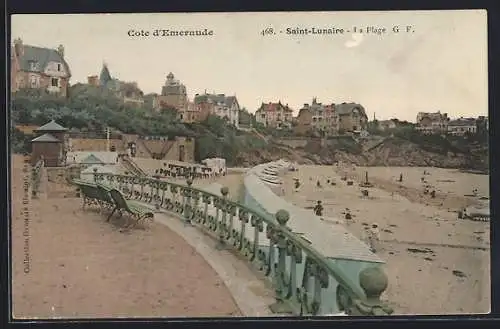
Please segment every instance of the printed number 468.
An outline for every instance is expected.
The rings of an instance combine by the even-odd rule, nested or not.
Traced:
[[[274,29],[269,27],[267,28],[265,28],[264,31],[263,29],[261,33],[263,36],[267,35],[271,35],[275,34],[274,31]]]

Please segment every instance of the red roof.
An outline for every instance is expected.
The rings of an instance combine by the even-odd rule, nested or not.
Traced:
[[[260,108],[259,111],[269,112],[282,111],[289,112],[293,112],[293,110],[288,107],[280,103],[270,103],[272,102],[265,104],[263,103]]]

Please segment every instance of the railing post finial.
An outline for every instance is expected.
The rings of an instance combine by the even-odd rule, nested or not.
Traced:
[[[288,211],[281,209],[276,212],[275,217],[276,219],[280,225],[285,226],[288,221],[289,221],[290,215]]]
[[[366,296],[366,301],[361,301],[356,304],[357,312],[361,313],[361,315],[389,315],[393,313],[392,309],[384,304],[380,299],[381,294],[388,288],[388,277],[381,268],[375,267],[371,267],[363,270],[359,275],[359,282],[361,287],[364,291]]]

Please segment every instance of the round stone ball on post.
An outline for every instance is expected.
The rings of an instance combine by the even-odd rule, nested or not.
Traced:
[[[220,191],[223,197],[226,198],[227,198],[227,197],[229,193],[229,188],[225,186],[221,187]]]
[[[359,282],[361,287],[364,291],[366,296],[366,301],[363,302],[364,305],[363,310],[359,308],[358,312],[362,315],[389,315],[394,311],[385,305],[380,299],[381,294],[388,288],[388,277],[382,269],[378,267],[370,267],[370,268],[363,269],[359,275]],[[372,311],[365,311],[367,307]]]
[[[379,298],[383,292],[387,289],[388,285],[388,279],[386,275],[380,268],[376,267],[372,267],[364,269],[360,272],[359,277],[359,282],[361,287],[364,291],[368,299],[373,298]]]
[[[288,211],[281,209],[276,212],[275,217],[278,223],[282,226],[286,226],[287,222],[289,221],[290,215]]]

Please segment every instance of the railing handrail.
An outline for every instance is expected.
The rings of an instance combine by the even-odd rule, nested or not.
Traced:
[[[252,209],[245,205],[228,199],[227,202],[238,207],[251,214],[254,214],[271,223],[282,231],[286,237],[291,239],[303,249],[308,251],[314,260],[320,263],[331,271],[329,271],[338,283],[348,287],[350,293],[357,295],[358,298],[364,298],[366,297],[363,291],[357,286],[352,287],[348,279],[342,274],[334,272],[339,271],[337,266],[330,262],[326,262],[320,252],[313,247],[299,235],[289,229],[284,229],[273,216],[257,209]],[[200,189],[181,184],[168,182],[169,184],[184,188],[189,188],[197,192],[210,195],[210,196],[220,198],[220,196],[210,192]]]
[[[352,284],[352,280],[346,277],[335,263],[329,261],[306,240],[298,234],[285,225],[289,218],[289,214],[285,211],[288,217],[284,220],[284,224],[279,220],[280,210],[275,217],[258,209],[252,209],[245,205],[238,202],[227,199],[227,194],[229,191],[226,187],[221,188],[222,196],[199,188],[194,187],[189,184],[185,185],[184,184],[161,180],[149,177],[142,177],[105,173],[96,173],[95,176],[96,181],[103,178],[111,178],[128,180],[129,183],[141,185],[149,185],[152,187],[160,189],[164,183],[166,189],[169,185],[181,189],[188,189],[202,195],[208,196],[216,200],[223,199],[226,203],[244,211],[247,215],[257,216],[273,229],[277,230],[298,247],[310,258],[326,271],[329,276],[333,277],[336,281],[345,291],[353,301],[357,300],[366,301],[369,297],[364,289]],[[378,312],[383,312],[380,314],[389,314],[392,312],[384,312],[382,307],[378,307]],[[364,305],[374,304],[375,305],[373,300]],[[222,189],[226,189],[225,194]]]

